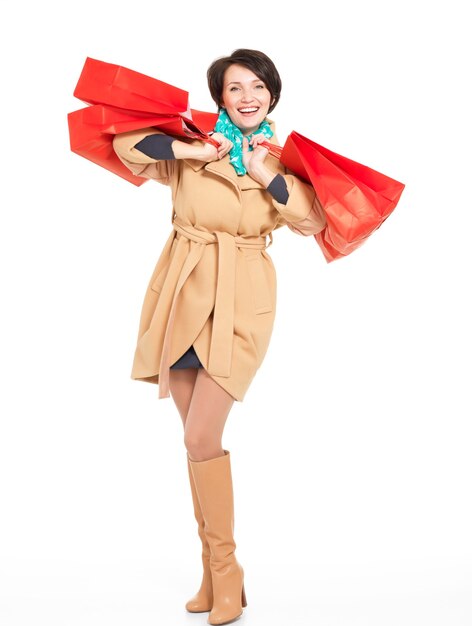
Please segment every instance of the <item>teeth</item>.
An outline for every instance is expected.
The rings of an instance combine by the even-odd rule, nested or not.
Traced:
[[[256,107],[251,107],[253,108],[247,107],[249,108],[243,108],[238,110],[241,112],[254,112],[258,110],[258,108]]]

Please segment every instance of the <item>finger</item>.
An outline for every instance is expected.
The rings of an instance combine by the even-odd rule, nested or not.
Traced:
[[[225,140],[220,147],[218,151],[218,153],[220,157],[221,158],[227,154],[230,150],[232,148],[232,144],[233,143],[226,139]]]
[[[263,162],[269,153],[268,149],[262,146],[257,146],[254,150],[254,158],[255,158],[259,161]]]
[[[265,136],[263,134],[259,133],[259,134],[253,136],[251,140],[251,145],[253,145],[253,147],[265,140]]]
[[[223,135],[219,134],[216,138],[217,143],[218,141],[219,147],[218,149],[221,149],[225,147],[226,145],[227,140]],[[214,135],[213,136],[214,138]]]

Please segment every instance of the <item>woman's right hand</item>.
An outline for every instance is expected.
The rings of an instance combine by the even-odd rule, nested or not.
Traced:
[[[214,140],[219,144],[218,148],[210,143],[204,143],[202,149],[201,161],[209,162],[219,160],[225,156],[229,152],[233,146],[233,143],[220,133],[213,133],[210,137]]]
[[[210,162],[219,160],[225,156],[231,149],[234,144],[220,133],[215,133],[210,137],[218,143],[218,147],[210,143],[199,141],[192,142],[191,144],[180,140],[174,140],[172,144],[172,149],[176,159],[193,159],[206,162]]]

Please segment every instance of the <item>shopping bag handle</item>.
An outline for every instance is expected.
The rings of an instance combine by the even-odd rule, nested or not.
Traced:
[[[183,131],[185,135],[190,138],[197,139],[210,144],[217,148],[218,148],[220,144],[208,134],[200,128],[190,119],[181,115],[180,115]]]
[[[282,153],[283,147],[264,141],[259,144],[260,145],[268,149],[270,154],[280,159]]]

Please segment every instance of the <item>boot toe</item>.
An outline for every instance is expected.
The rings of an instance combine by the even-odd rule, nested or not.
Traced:
[[[207,612],[211,611],[211,606],[205,605],[204,604],[191,601],[189,601],[186,605],[186,609],[188,612],[197,613]]]
[[[224,624],[229,624],[234,622],[242,616],[242,612],[238,614],[231,616],[220,614],[214,616],[210,615],[207,621],[207,623],[213,626],[220,626]]]
[[[197,595],[188,600],[185,606],[186,610],[193,613],[206,612],[211,611],[213,602],[210,599],[201,597]]]

